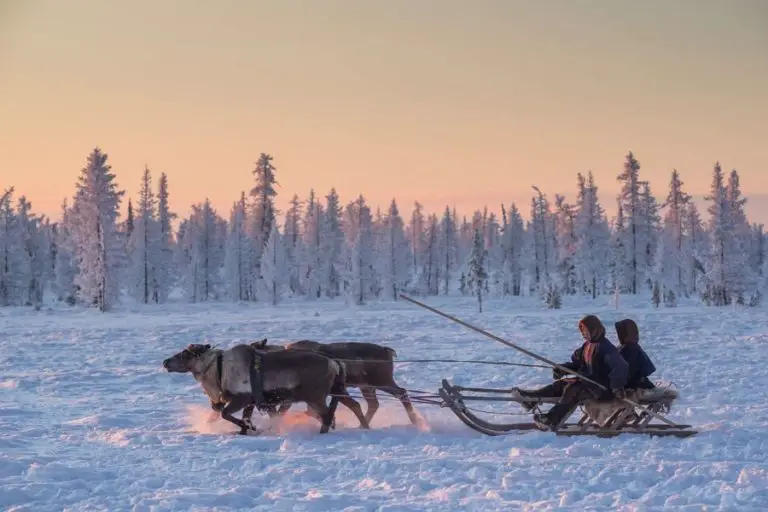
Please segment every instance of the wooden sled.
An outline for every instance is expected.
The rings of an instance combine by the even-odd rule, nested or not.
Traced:
[[[505,389],[469,388],[451,385],[447,380],[443,379],[442,388],[438,391],[443,401],[443,406],[451,409],[461,421],[471,428],[486,435],[495,436],[527,431],[552,431],[557,435],[593,435],[601,437],[613,437],[623,434],[642,434],[654,436],[671,436],[682,438],[694,435],[698,432],[688,425],[653,422],[654,418],[647,410],[658,415],[667,412],[678,395],[674,389],[662,388],[658,387],[650,390],[637,390],[629,394],[627,398],[647,409],[638,408],[619,400],[602,401],[592,400],[583,401],[566,414],[561,423],[552,430],[545,429],[534,423],[514,423],[504,424],[490,423],[475,415],[464,402],[471,401],[487,402],[492,401],[513,402],[532,405],[531,415],[539,410],[541,404],[553,404],[557,402],[557,398],[531,398],[521,396],[517,388]],[[580,407],[584,413],[577,423],[567,423],[571,416]],[[470,393],[486,393],[479,396]]]

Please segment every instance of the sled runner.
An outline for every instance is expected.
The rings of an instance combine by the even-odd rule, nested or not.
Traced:
[[[552,431],[557,435],[593,435],[601,437],[613,437],[623,434],[642,434],[654,436],[671,436],[682,438],[697,434],[691,425],[676,424],[670,421],[663,423],[654,422],[655,416],[668,411],[678,395],[674,389],[657,387],[653,389],[642,389],[634,391],[626,397],[638,406],[619,400],[602,401],[586,400],[581,402],[566,414],[562,421]],[[501,424],[489,422],[477,416],[465,402],[474,401],[487,402],[496,401],[517,403],[532,408],[529,412],[533,414],[540,411],[540,406],[557,403],[557,398],[541,398],[523,397],[517,389],[470,388],[451,385],[447,380],[443,379],[439,393],[443,401],[443,406],[449,407],[461,421],[471,428],[486,435],[495,436],[527,431],[550,431],[533,422]],[[567,423],[577,409],[582,409],[582,417],[575,423]],[[485,393],[480,396],[472,393]]]

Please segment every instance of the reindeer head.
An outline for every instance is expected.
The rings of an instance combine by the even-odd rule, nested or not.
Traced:
[[[192,371],[198,360],[211,349],[211,345],[207,344],[190,344],[182,351],[168,358],[163,361],[163,367],[169,372],[184,373]]]

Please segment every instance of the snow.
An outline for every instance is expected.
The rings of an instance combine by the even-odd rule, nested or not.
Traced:
[[[270,435],[237,437],[227,422],[206,423],[209,411],[205,396],[190,375],[168,374],[160,362],[191,342],[207,341],[224,347],[265,337],[274,342],[293,339],[374,341],[396,348],[399,359],[430,358],[479,359],[536,363],[513,350],[408,303],[372,302],[363,307],[351,307],[342,302],[289,300],[275,308],[254,304],[207,304],[122,307],[109,314],[73,309],[0,309],[0,510],[221,510],[703,510],[763,510],[768,502],[768,406],[764,357],[768,340],[768,311],[763,309],[707,308],[688,305],[667,309],[651,309],[648,299],[622,297],[619,311],[607,304],[608,297],[593,302],[566,296],[563,310],[544,310],[535,299],[489,299],[480,315],[473,298],[430,298],[426,302],[552,359],[562,362],[579,343],[576,320],[588,311],[600,315],[612,335],[613,322],[628,315],[639,322],[643,344],[659,368],[655,381],[674,381],[682,397],[667,417],[699,427],[700,434],[688,439],[624,436],[612,439],[588,437],[566,438],[538,432],[490,438],[466,428],[447,408],[415,404],[429,426],[424,432],[410,425],[401,404],[383,397],[371,431],[362,431],[344,406],[338,408],[338,430],[319,436],[319,424],[300,415],[302,403]],[[532,368],[440,363],[397,363],[396,380],[405,388],[435,391],[443,377],[459,384],[485,386],[535,385],[549,381],[550,371]],[[491,404],[477,407],[503,410]]]

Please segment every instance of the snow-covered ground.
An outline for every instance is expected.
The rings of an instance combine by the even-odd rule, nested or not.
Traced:
[[[278,434],[253,437],[230,435],[227,423],[206,424],[207,400],[191,376],[165,373],[160,362],[189,343],[205,340],[225,346],[266,337],[278,341],[300,338],[381,342],[398,350],[398,358],[463,358],[537,363],[513,350],[408,303],[382,303],[351,309],[340,303],[289,302],[276,308],[234,304],[182,305],[131,309],[104,315],[91,311],[2,309],[0,317],[0,510],[335,510],[768,510],[768,370],[768,311],[688,307],[654,310],[646,301],[632,309],[626,301],[618,311],[602,299],[594,305],[572,299],[554,313],[526,300],[490,302],[480,315],[473,300],[453,298],[427,302],[554,360],[566,360],[579,341],[576,322],[584,313],[599,313],[613,336],[613,322],[628,315],[638,321],[644,346],[659,367],[655,380],[673,381],[682,397],[668,417],[700,427],[700,435],[686,440],[632,436],[608,439],[586,437],[564,438],[540,432],[489,438],[467,428],[446,408],[416,405],[430,426],[425,432],[411,426],[400,403],[385,399],[370,431],[361,431],[344,406],[338,409],[338,430],[319,436],[317,423],[292,415]],[[504,386],[545,384],[552,373],[546,370],[482,365],[397,363],[396,378],[405,388],[435,391],[443,377],[466,385]]]

